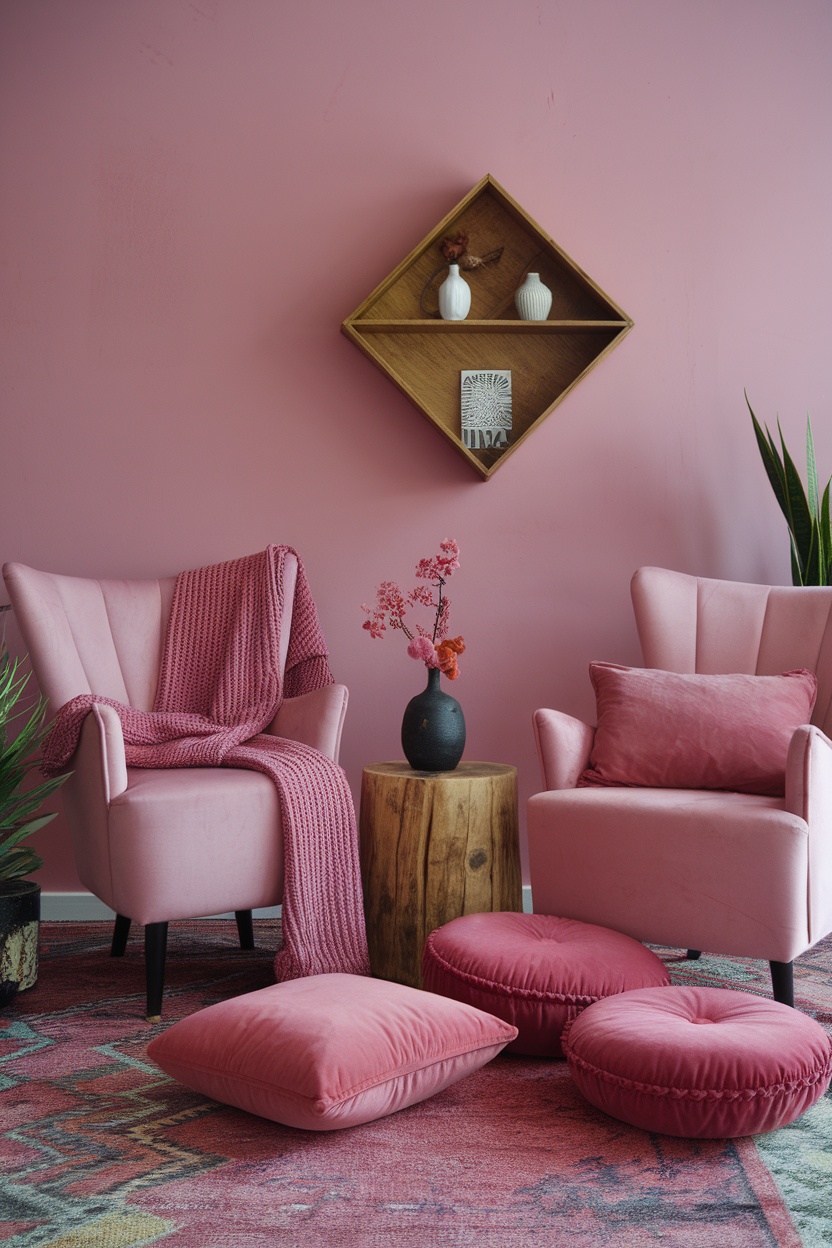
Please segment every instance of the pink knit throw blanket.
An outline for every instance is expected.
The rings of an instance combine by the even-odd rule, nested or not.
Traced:
[[[127,766],[150,768],[238,766],[264,772],[276,784],[281,804],[284,848],[283,943],[274,963],[278,980],[330,972],[369,974],[354,808],[344,771],[327,757],[305,744],[263,733],[284,700],[333,683],[325,644],[303,566],[299,558],[285,679],[281,683],[278,660],[283,599],[283,569],[288,547],[272,546],[256,555],[180,574],[176,581],[154,710],[145,712],[94,694],[80,695],[61,707],[45,744],[43,770],[52,775],[66,768],[77,746],[83,721],[94,703],[107,703],[116,709],[123,727]]]

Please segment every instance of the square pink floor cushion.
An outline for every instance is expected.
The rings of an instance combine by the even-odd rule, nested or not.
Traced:
[[[213,1005],[182,1020],[149,1042],[148,1055],[168,1074],[201,1094],[291,1127],[328,1131],[365,1123],[426,1099],[491,1061],[517,1034],[515,1027],[470,1006],[397,984],[360,976],[325,974],[281,983]]]

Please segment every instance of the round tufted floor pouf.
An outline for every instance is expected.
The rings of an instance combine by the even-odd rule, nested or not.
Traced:
[[[729,1138],[766,1132],[792,1122],[822,1096],[832,1076],[832,1043],[822,1027],[813,1019],[781,1003],[742,992],[724,989],[675,986],[658,990],[631,991],[592,1005],[568,1027],[562,1041],[572,1076],[582,1093],[596,1108],[631,1125],[667,1135],[696,1138]]]
[[[422,961],[424,987],[430,991],[467,1003],[509,1022],[518,1029],[518,1038],[508,1046],[508,1050],[532,1056],[563,1057],[560,1040],[565,1024],[593,1002],[628,989],[670,984],[666,966],[641,943],[620,933],[575,920],[545,915],[498,912],[463,915],[431,933],[425,945]]]

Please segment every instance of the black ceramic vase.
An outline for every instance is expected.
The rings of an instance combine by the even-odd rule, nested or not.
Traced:
[[[436,667],[428,670],[427,688],[408,703],[403,718],[401,737],[405,757],[414,770],[434,772],[454,770],[461,759],[466,739],[465,723],[462,709],[457,700],[440,689],[440,671]]]

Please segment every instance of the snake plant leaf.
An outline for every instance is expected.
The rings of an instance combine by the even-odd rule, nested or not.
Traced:
[[[807,496],[809,508],[812,515],[817,515],[818,493],[818,483],[813,441],[810,419],[807,414],[806,449],[807,473]]]
[[[745,397],[763,464],[777,502],[786,519],[789,531],[792,580],[795,585],[827,585],[832,583],[832,532],[830,528],[830,478],[819,501],[819,488],[811,424],[807,415],[806,454],[807,466],[806,489],[789,453],[778,421],[779,449],[767,426],[760,426],[745,392]]]
[[[823,584],[832,584],[832,527],[830,523],[830,486],[832,482],[832,478],[827,483],[822,496],[819,515],[819,523],[818,528],[821,547],[821,566],[824,571],[824,579],[818,583]]]
[[[759,450],[768,477],[778,503],[787,520],[790,521],[786,491],[785,471],[780,459],[779,454],[772,438],[767,429],[764,433],[753,411],[746,395],[746,400],[752,420]]]
[[[786,481],[787,517],[803,575],[801,583],[808,583],[805,578],[809,573],[814,545],[816,554],[816,543],[813,518],[802,481],[795,465],[785,445],[778,423]]]

